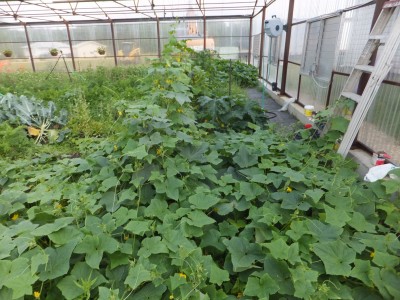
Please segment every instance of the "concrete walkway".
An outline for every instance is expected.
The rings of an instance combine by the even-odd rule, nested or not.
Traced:
[[[248,88],[247,91],[249,97],[255,100],[263,106],[267,111],[275,113],[277,117],[270,119],[270,122],[278,123],[285,127],[289,127],[299,121],[287,111],[281,112],[278,111],[281,107],[271,98],[264,92],[264,94],[256,88]]]

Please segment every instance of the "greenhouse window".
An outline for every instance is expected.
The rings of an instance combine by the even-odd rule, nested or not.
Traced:
[[[314,76],[324,80],[329,81],[337,56],[337,43],[341,25],[342,14],[336,16],[330,16],[324,19],[310,20],[307,23],[305,38],[305,46],[303,50],[301,66],[301,72],[303,75]]]

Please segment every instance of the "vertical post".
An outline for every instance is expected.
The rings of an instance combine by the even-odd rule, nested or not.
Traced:
[[[229,96],[231,96],[231,90],[232,74],[232,59],[230,59],[229,67],[230,65],[229,72]]]
[[[328,91],[327,94],[327,98],[325,106],[325,108],[329,106],[330,104],[330,98],[333,84],[334,76],[334,70],[333,72],[332,70],[331,75]]]
[[[259,77],[263,78],[262,77],[262,70],[263,62],[264,44],[265,29],[264,25],[265,19],[266,6],[263,7],[262,15],[262,19],[261,26],[262,26],[261,31],[261,39],[260,44],[261,42],[260,49],[260,53],[259,58],[260,56],[259,63]]]
[[[157,19],[156,26],[157,32],[157,36],[158,52],[158,57],[161,58],[161,48],[160,31],[160,22],[158,18]]]
[[[29,53],[30,57],[31,64],[33,72],[36,72],[34,61],[34,60],[31,47],[30,42],[30,41],[27,29],[26,23],[23,24],[24,27],[26,39]]]
[[[73,68],[74,71],[76,71],[76,68],[74,55],[72,43],[70,32],[69,24],[65,21],[66,29],[67,29],[67,33],[69,44],[71,56]]]
[[[115,35],[113,22],[114,21],[110,20],[110,24],[111,30],[112,41],[114,56],[114,61],[116,67],[118,65],[117,56],[115,40]]]
[[[206,28],[206,18],[205,13],[204,11],[203,22],[203,50],[206,50],[207,46],[206,41],[207,37]]]
[[[301,74],[299,74],[298,86],[297,93],[297,97],[296,102],[299,103],[300,96],[301,82]]]
[[[286,85],[287,75],[288,65],[289,53],[291,36],[294,7],[294,1],[296,0],[289,0],[289,7],[287,21],[286,36],[285,41],[285,45],[283,61],[282,75],[281,88],[280,94],[283,95],[286,93]]]
[[[375,24],[378,18],[381,11],[386,0],[376,0],[376,4],[373,17],[371,24],[370,31],[371,31]],[[363,73],[360,78],[359,84],[357,90],[357,94],[362,94],[366,86],[370,76],[370,74],[364,73]],[[372,54],[372,55],[370,59],[370,65],[374,64],[376,60],[377,50]]]
[[[248,65],[250,65],[251,61],[252,44],[252,29],[253,17],[250,17],[250,21],[249,34],[249,42],[248,59]]]

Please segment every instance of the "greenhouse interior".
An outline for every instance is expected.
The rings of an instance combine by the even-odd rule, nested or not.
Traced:
[[[129,0],[112,1],[64,0],[30,0],[26,1],[0,1],[0,299],[110,299],[129,300],[152,299],[200,300],[239,299],[400,299],[400,0]]]

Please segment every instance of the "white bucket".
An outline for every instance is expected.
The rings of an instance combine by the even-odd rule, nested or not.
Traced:
[[[305,116],[310,117],[312,117],[312,115],[314,111],[314,106],[312,105],[305,105],[304,108],[304,112]]]

